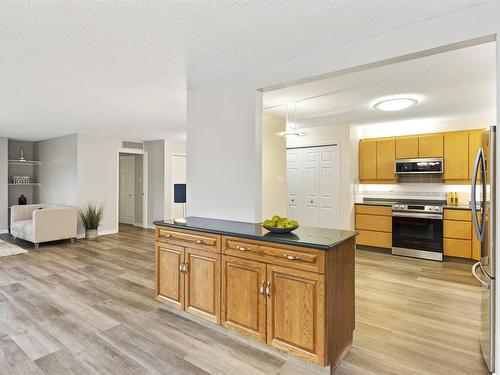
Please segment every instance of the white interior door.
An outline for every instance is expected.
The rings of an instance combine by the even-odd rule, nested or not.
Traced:
[[[304,153],[304,163],[303,161],[304,168],[302,188],[302,194],[304,202],[303,213],[303,223],[305,226],[320,227],[319,212],[319,183],[320,179],[319,168],[319,153],[318,148],[311,148],[309,149],[301,149]]]
[[[287,216],[291,219],[295,219],[299,221],[302,219],[301,184],[301,169],[302,159],[301,161],[302,154],[299,149],[289,149],[287,152],[287,164],[288,186],[288,211]]]
[[[119,184],[119,192],[120,196],[119,203],[119,222],[127,224],[135,224],[135,155],[120,155],[119,162],[119,175],[120,179]]]
[[[319,204],[319,218],[320,226],[324,228],[338,228],[340,223],[339,222],[339,155],[337,146],[329,146],[319,148]]]
[[[186,184],[186,155],[172,155],[172,184],[177,184],[182,183]],[[171,198],[172,206],[172,218],[182,218],[184,214],[183,211],[183,204],[173,203],[173,185],[172,186],[172,194]]]
[[[287,149],[288,196],[288,217],[297,219],[301,225],[306,226],[329,228],[339,228],[339,152],[337,144],[330,146]]]

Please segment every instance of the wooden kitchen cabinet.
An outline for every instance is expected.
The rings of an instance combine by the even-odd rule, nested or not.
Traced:
[[[376,176],[377,180],[395,180],[395,174],[394,172],[396,155],[395,152],[395,139],[377,140],[376,153],[376,160],[377,164],[376,169]]]
[[[451,180],[468,180],[469,176],[469,137],[468,132],[452,132],[444,134],[444,178],[447,182]]]
[[[402,137],[400,138],[396,138],[395,143],[396,151],[396,159],[410,159],[419,157],[419,137]]]
[[[204,244],[197,243],[199,249],[176,245],[168,242],[173,238],[177,240],[183,236],[189,235],[185,231],[171,232],[175,233],[175,237],[164,237],[163,229],[157,229],[156,256],[156,299],[171,307],[188,312],[191,314],[215,323],[220,323],[220,271],[221,255],[210,248],[201,249]],[[220,238],[217,243],[220,245]]]
[[[279,349],[286,350],[299,356],[317,363],[321,363],[324,356],[325,317],[324,282],[324,275],[273,265],[267,265],[267,280],[270,285],[267,307],[267,340],[268,344]]]
[[[369,140],[364,140],[359,143],[359,180],[377,180],[377,142]]]
[[[455,209],[444,209],[443,234],[443,252],[445,256],[449,256],[465,258],[471,258],[472,256],[473,244],[471,214],[469,210]]]
[[[215,323],[220,323],[220,271],[221,255],[207,251],[189,248],[185,248],[185,311],[199,317]]]
[[[266,316],[266,303],[267,296],[265,292],[266,282],[266,264],[261,262],[229,256],[223,256],[222,275],[222,292],[221,321],[223,326],[238,332],[259,341],[266,342],[266,331],[267,327]]]
[[[356,238],[356,244],[361,245],[375,247],[388,248],[392,248],[392,207],[390,206],[367,205],[363,204],[355,204],[355,227],[359,234]]]
[[[180,270],[184,260],[184,248],[178,246],[165,244],[157,244],[156,249],[157,272],[156,273],[156,291],[157,299],[166,304],[172,307],[183,310],[184,308],[184,275]]]
[[[156,299],[168,306],[195,316],[223,326],[244,335],[322,366],[329,365],[334,369],[345,355],[352,344],[355,321],[354,260],[355,247],[354,240],[355,233],[330,247],[298,246],[287,243],[275,243],[262,236],[263,240],[182,229],[169,224],[156,226]]]
[[[468,175],[469,179],[472,178],[473,171],[476,158],[478,150],[481,148],[482,138],[482,134],[483,130],[480,130],[476,131],[470,131],[469,134],[469,164]]]
[[[419,158],[430,157],[443,157],[443,134],[437,135],[423,135],[418,138],[419,146]]]

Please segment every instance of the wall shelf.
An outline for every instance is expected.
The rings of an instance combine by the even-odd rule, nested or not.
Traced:
[[[8,160],[8,164],[11,165],[25,165],[36,166],[41,165],[41,161],[29,160],[22,161],[20,160]]]
[[[11,187],[40,187],[40,183],[35,183],[21,184],[17,184],[9,183],[8,186]]]

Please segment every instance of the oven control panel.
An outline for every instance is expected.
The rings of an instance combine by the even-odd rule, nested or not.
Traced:
[[[443,211],[443,206],[421,205],[396,204],[395,203],[392,207],[393,211],[404,211],[417,212],[438,213],[442,213]]]

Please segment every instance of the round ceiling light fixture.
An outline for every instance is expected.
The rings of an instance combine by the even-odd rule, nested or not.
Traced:
[[[392,98],[377,101],[373,106],[373,108],[383,111],[398,111],[406,109],[411,107],[417,104],[418,100],[413,98],[405,97],[400,97],[396,98]]]

